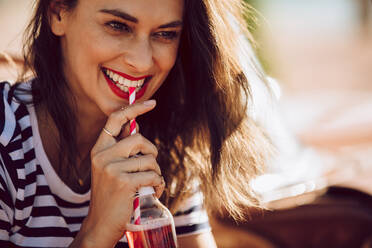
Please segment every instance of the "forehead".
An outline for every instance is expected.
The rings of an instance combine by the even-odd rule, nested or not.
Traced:
[[[155,22],[159,23],[182,19],[183,11],[183,5],[184,0],[79,0],[78,7],[80,12],[82,10],[86,12],[98,12],[102,9],[115,9],[123,11],[139,19],[139,22]]]

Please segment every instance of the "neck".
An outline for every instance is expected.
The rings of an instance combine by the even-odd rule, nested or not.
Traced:
[[[82,109],[78,109],[76,116],[77,124],[76,132],[76,136],[77,146],[79,150],[80,158],[78,159],[83,159],[90,154],[90,151],[96,142],[107,120],[107,116],[103,113],[97,108],[93,108],[89,109],[86,108]]]
[[[106,122],[107,118],[98,108],[93,108],[87,109],[77,108],[76,113],[76,139],[78,152],[79,156],[78,160],[81,161],[85,159],[89,154],[91,149],[94,145],[100,133]],[[39,122],[39,125],[41,125],[48,130],[49,137],[58,137],[60,134],[57,129],[54,122],[48,112],[46,106],[39,105],[36,109]]]

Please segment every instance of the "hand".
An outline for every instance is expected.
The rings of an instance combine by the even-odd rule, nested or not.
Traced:
[[[154,186],[159,197],[164,189],[164,181],[158,164],[156,160],[158,151],[155,145],[138,133],[134,135],[128,136],[122,134],[119,141],[102,131],[98,139],[91,152],[91,171],[92,175],[91,190],[91,198],[89,212],[83,223],[81,231],[85,234],[84,236],[98,247],[113,247],[124,234],[125,229],[133,210],[133,201],[136,191],[143,186]],[[130,120],[155,108],[155,101],[148,101],[128,106],[126,109],[117,111],[110,115],[105,126],[106,129],[115,136],[119,135],[124,126],[128,124]],[[137,156],[138,152],[142,154]]]

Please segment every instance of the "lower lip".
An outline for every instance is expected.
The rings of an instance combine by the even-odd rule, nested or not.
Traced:
[[[114,94],[123,99],[128,100],[129,100],[129,92],[125,92],[123,91],[118,87],[116,85],[110,78],[108,78],[104,72],[102,72],[110,88]],[[149,82],[146,82],[141,89],[137,92],[136,93],[136,100],[141,98],[144,94],[146,90],[148,83]]]

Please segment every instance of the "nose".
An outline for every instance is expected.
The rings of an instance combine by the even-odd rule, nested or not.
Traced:
[[[144,38],[133,39],[130,45],[126,47],[126,52],[124,56],[125,63],[131,67],[133,71],[138,72],[146,72],[150,70],[154,63],[153,56],[153,52],[150,41],[147,38],[143,37]]]

